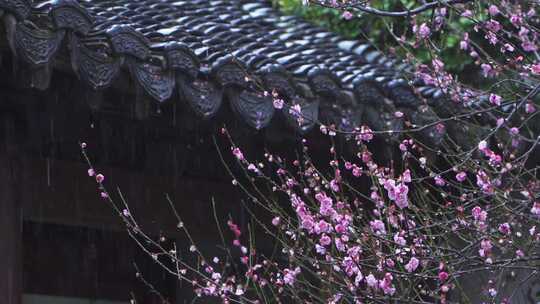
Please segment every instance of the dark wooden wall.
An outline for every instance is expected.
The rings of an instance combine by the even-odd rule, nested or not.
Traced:
[[[0,162],[0,267],[0,303],[11,304],[21,304],[22,280],[22,264],[21,260],[22,236],[22,220],[21,187],[20,160],[18,156],[17,145],[17,131],[15,127],[16,123],[11,115],[0,115],[1,121],[1,133],[2,139],[0,149],[0,154],[3,158]]]
[[[236,119],[227,106],[213,121],[202,121],[180,105],[164,105],[145,121],[135,120],[130,110],[134,96],[112,88],[100,94],[90,94],[74,76],[55,72],[49,89],[43,92],[21,87],[10,70],[10,57],[4,54],[0,85],[0,228],[0,258],[0,276],[0,304],[21,304],[21,292],[48,293],[81,296],[103,296],[121,299],[126,298],[102,286],[114,287],[117,283],[122,294],[132,280],[121,273],[116,278],[112,273],[128,271],[125,263],[116,270],[113,261],[137,259],[133,253],[137,250],[125,242],[126,235],[122,223],[114,214],[111,207],[100,197],[94,180],[86,175],[87,167],[81,158],[79,141],[87,141],[89,153],[97,170],[106,176],[106,185],[118,202],[117,188],[122,191],[140,225],[153,236],[165,235],[187,249],[188,245],[177,228],[177,223],[164,196],[168,194],[196,240],[201,241],[209,252],[216,251],[216,244],[220,244],[212,212],[212,200],[216,203],[217,211],[223,224],[231,213],[237,222],[245,225],[246,217],[239,202],[242,197],[231,181],[215,149],[223,150],[227,163],[233,163],[228,143],[219,134],[224,122],[247,155],[262,155],[262,150],[272,145],[294,155],[292,146],[278,144],[282,137],[294,137],[294,133],[283,133],[279,128],[257,133]],[[180,304],[192,299],[185,284],[177,287],[189,296],[178,298]],[[111,254],[92,257],[92,247],[98,252],[117,251]],[[91,288],[96,276],[109,279],[97,283],[101,288]],[[219,147],[214,146],[213,135],[218,137]],[[78,259],[87,266],[74,265]],[[102,103],[96,112],[96,103]],[[61,292],[61,286],[68,288]]]

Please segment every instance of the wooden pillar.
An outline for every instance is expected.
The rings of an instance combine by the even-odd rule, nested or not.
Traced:
[[[0,120],[3,138],[0,150],[0,303],[5,304],[22,304],[22,255],[22,205],[19,199],[21,187],[19,187],[19,167],[18,155],[16,152],[15,121],[11,115],[0,115]]]

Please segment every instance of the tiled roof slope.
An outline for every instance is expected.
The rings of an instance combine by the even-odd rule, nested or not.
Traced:
[[[301,104],[304,119],[300,126],[288,111],[282,111],[291,127],[303,132],[311,129],[318,120],[348,131],[362,123],[369,123],[373,129],[400,129],[402,120],[393,116],[397,107],[419,123],[434,119],[435,115],[430,106],[443,95],[438,89],[419,84],[413,89],[404,77],[406,66],[359,41],[350,41],[295,17],[281,15],[266,0],[64,0],[42,1],[22,0],[0,0],[9,45],[23,67],[31,72],[29,78],[31,86],[43,89],[48,87],[53,61],[63,44],[68,46],[72,69],[85,84],[96,90],[107,88],[124,68],[128,72],[136,87],[138,114],[143,117],[151,99],[160,102],[178,100],[187,103],[195,113],[204,118],[213,117],[227,99],[236,114],[251,127],[258,129],[268,126],[275,113],[271,97],[261,93],[274,90],[290,104]]]

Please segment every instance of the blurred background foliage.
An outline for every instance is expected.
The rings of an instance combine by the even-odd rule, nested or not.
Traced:
[[[303,6],[301,0],[274,0],[274,4],[280,8],[284,13],[298,15],[309,21],[352,39],[368,40],[381,50],[389,50],[394,47],[398,56],[404,56],[406,51],[401,49],[391,33],[392,32],[398,37],[404,35],[408,38],[412,37],[411,31],[413,20],[405,17],[395,18],[375,16],[368,14],[355,15],[352,19],[346,20],[338,10],[315,5]],[[473,26],[471,21],[454,15],[456,12],[449,12],[451,22],[445,25],[443,29],[432,37],[439,47],[439,54],[443,60],[448,71],[456,74],[464,80],[471,77],[470,72],[478,70],[472,63],[471,57],[461,50],[459,43],[462,38],[461,34],[466,31],[470,32]],[[390,11],[400,11],[418,5],[416,0],[375,0],[370,2],[371,6]],[[416,58],[425,63],[431,62],[431,56],[428,50],[424,48],[409,49]],[[417,18],[428,21],[433,19],[432,13],[427,13]]]

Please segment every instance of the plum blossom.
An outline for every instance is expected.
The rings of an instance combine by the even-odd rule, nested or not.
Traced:
[[[496,73],[492,66],[489,64],[484,64],[486,63],[482,64],[481,63],[481,68],[483,72],[483,76],[487,78],[490,77],[492,77],[496,75]]]
[[[443,271],[440,271],[438,275],[439,281],[443,282],[447,280],[449,276],[447,272]]]
[[[372,273],[370,273],[366,278],[366,282],[369,287],[373,288],[377,288],[378,281]]]
[[[244,160],[244,156],[241,150],[239,149],[241,148],[235,147],[237,148],[233,148],[232,152],[235,157],[239,160]]]
[[[477,206],[475,206],[472,210],[472,214],[475,221],[481,222],[485,222],[487,219],[487,212],[483,210],[482,209],[481,207]]]
[[[363,125],[364,126],[361,126],[360,130],[356,137],[357,140],[362,141],[368,142],[372,140],[373,138],[373,133],[371,129],[367,126]]]
[[[508,223],[503,223],[499,225],[498,229],[502,234],[509,235],[511,232],[510,224]]]
[[[493,194],[494,190],[494,186],[492,182],[489,177],[484,170],[479,170],[476,175],[477,181],[477,186],[481,188],[484,193],[489,194]]]
[[[419,27],[415,25],[413,28],[413,32],[415,32],[418,36],[419,38],[424,39],[425,39],[430,36],[431,32],[431,31],[429,27],[426,23],[422,23]]]
[[[537,202],[533,204],[533,206],[530,211],[532,214],[537,216],[540,217],[540,202]]]
[[[96,178],[96,182],[98,183],[102,183],[103,182],[105,178],[103,174],[97,174],[95,178]]]
[[[497,6],[493,4],[489,6],[488,11],[491,16],[495,16],[500,13],[500,12]]]
[[[467,9],[468,10],[464,10],[461,15],[462,17],[469,18],[473,17],[473,13],[472,11]]]
[[[399,232],[394,235],[394,242],[395,242],[400,245],[403,246],[407,245],[406,244],[406,241],[404,237],[403,237]]]
[[[364,278],[362,272],[358,271],[355,278],[355,285],[358,286]]]
[[[480,242],[480,244],[479,255],[482,257],[487,257],[487,255],[489,255],[493,246],[492,245],[490,241],[486,239],[485,239]]]
[[[478,149],[483,152],[487,150],[487,142],[485,140],[481,140],[483,141],[480,141],[478,145]]]
[[[386,231],[384,223],[380,220],[374,220],[370,221],[370,226],[373,232],[378,235],[382,235],[386,234]]]
[[[283,280],[284,283],[291,286],[294,285],[297,276],[301,271],[300,267],[296,267],[294,270],[290,269],[287,268],[283,270],[284,275]]]
[[[382,289],[384,294],[388,295],[392,295],[394,294],[396,290],[394,286],[392,284],[393,276],[390,274],[392,273],[386,273],[383,279],[379,281],[379,287]]]
[[[435,184],[438,186],[445,186],[446,184],[446,182],[441,176],[437,175],[436,177],[435,175],[434,181],[435,179]]]
[[[540,63],[535,63],[537,64],[532,64],[530,68],[531,72],[534,74],[540,75]]]
[[[388,179],[383,181],[383,186],[387,191],[389,199],[395,202],[397,206],[401,209],[408,207],[408,197],[407,197],[409,189],[408,186],[403,183],[396,183],[396,181],[392,179]],[[410,181],[410,175],[408,179]]]
[[[353,18],[353,14],[351,12],[347,11],[346,11],[342,13],[342,17],[346,20],[349,20]]]
[[[466,179],[467,175],[465,172],[462,171],[456,174],[456,180],[460,182],[462,182]]]
[[[469,47],[469,35],[468,33],[464,33],[462,40],[460,42],[460,49],[465,50],[467,50]]]
[[[535,106],[531,103],[527,103],[525,106],[525,111],[527,114],[531,114],[535,112]],[[540,70],[540,66],[539,64],[539,68]],[[540,75],[540,71],[539,69],[539,73]]]
[[[494,105],[499,106],[501,105],[501,102],[502,98],[498,95],[494,94],[490,94],[489,99],[490,103]]]
[[[409,261],[405,266],[405,269],[409,272],[413,272],[417,269],[419,265],[419,261],[416,257],[412,257]]]
[[[324,234],[320,239],[319,243],[323,246],[327,246],[331,244],[332,240],[331,239],[328,235]]]

